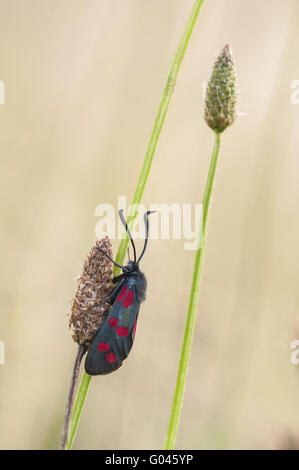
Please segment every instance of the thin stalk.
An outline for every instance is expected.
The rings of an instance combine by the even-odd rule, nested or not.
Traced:
[[[148,178],[157,145],[173,93],[180,67],[188,45],[197,19],[204,0],[195,0],[193,7],[174,59],[169,72],[158,111],[148,145],[142,168],[138,179],[136,189],[129,209],[128,220],[128,225],[131,231],[135,219],[138,213],[137,208],[141,202],[144,191]],[[71,449],[76,432],[83,406],[90,382],[91,378],[84,372],[78,392],[74,407],[73,415],[71,424],[70,439],[68,449]],[[116,258],[117,263],[122,264],[125,257],[129,241],[126,235],[121,241]],[[116,276],[119,271],[119,267],[114,270]]]
[[[136,210],[141,202],[145,187],[148,178],[159,137],[165,120],[176,82],[180,67],[197,19],[199,12],[204,0],[196,0],[194,4],[182,37],[174,59],[169,72],[158,111],[148,145],[142,168],[138,179],[136,188],[132,202],[129,209],[128,218],[128,225],[131,230],[138,211]],[[126,253],[129,241],[128,237],[126,236],[121,240],[115,261],[122,265]],[[118,274],[120,268],[116,268],[115,273]]]
[[[81,361],[87,349],[83,346],[81,344],[78,348],[73,370],[68,398],[65,413],[64,424],[61,439],[60,449],[65,451],[69,438],[69,433],[74,402],[75,395],[77,387]]]
[[[74,439],[79,422],[81,414],[84,404],[89,386],[92,377],[88,375],[84,372],[79,388],[76,399],[75,404],[73,411],[72,418],[70,434],[67,450],[71,450]]]
[[[165,445],[166,450],[174,449],[175,445],[181,412],[188,368],[191,350],[192,340],[198,307],[200,286],[202,274],[203,261],[207,234],[208,218],[211,205],[211,201],[220,146],[220,134],[215,133],[215,141],[211,157],[210,165],[204,193],[203,203],[202,226],[202,233],[200,237],[201,243],[195,254],[195,260],[188,308],[180,359],[174,396],[171,413]]]

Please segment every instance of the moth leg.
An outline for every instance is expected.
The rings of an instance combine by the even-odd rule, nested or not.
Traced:
[[[125,281],[125,279],[122,279],[113,289],[110,295],[110,303],[113,304],[122,288]]]

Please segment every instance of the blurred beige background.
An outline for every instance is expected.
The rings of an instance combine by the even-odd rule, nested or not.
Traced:
[[[67,326],[70,301],[85,257],[95,240],[95,207],[102,202],[115,204],[118,195],[132,197],[169,67],[194,1],[190,0],[0,0],[0,78],[6,85],[6,104],[0,106],[1,172],[1,293],[0,338],[6,345],[6,365],[0,365],[0,448],[5,449],[54,449],[58,446],[71,371],[76,349]],[[144,195],[143,203],[200,203],[214,137],[203,120],[202,83],[209,78],[214,59],[224,44],[231,44],[239,77],[239,111],[245,113],[223,136],[198,315],[177,447],[193,449],[275,448],[288,446],[289,436],[296,437],[299,419],[299,367],[290,363],[290,342],[299,338],[298,246],[299,230],[298,212],[299,184],[298,126],[299,105],[290,104],[291,82],[299,78],[299,6],[297,0],[273,1],[206,0],[187,51]],[[152,240],[141,266],[148,277],[148,300],[142,305],[134,349],[123,367],[113,375],[92,380],[74,448],[162,448],[170,412],[193,265],[193,253],[183,250],[183,241]]]

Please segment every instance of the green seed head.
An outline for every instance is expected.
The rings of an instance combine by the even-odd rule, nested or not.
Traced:
[[[209,127],[214,131],[218,133],[222,132],[235,121],[236,113],[236,97],[237,93],[236,88],[236,75],[230,47],[227,44],[222,50],[215,62],[209,82],[206,91],[204,117]]]

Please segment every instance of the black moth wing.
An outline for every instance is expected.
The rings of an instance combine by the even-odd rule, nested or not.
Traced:
[[[85,370],[88,375],[103,375],[108,374],[116,370],[121,366],[123,361],[128,355],[132,347],[134,339],[137,319],[140,307],[140,302],[144,299],[146,283],[143,273],[139,272],[137,276],[130,277],[122,283],[122,287],[113,304],[109,312],[107,319],[94,339],[88,351],[85,363]]]

